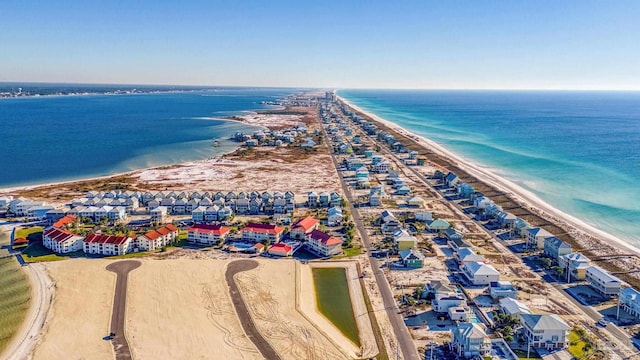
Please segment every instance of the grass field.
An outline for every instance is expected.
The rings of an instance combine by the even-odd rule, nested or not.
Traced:
[[[35,226],[33,227],[28,227],[24,228],[16,229],[15,233],[14,238],[26,238],[30,241],[40,241],[42,240],[42,236],[43,228],[39,226]]]
[[[318,306],[318,310],[328,319],[349,339],[358,346],[361,346],[358,328],[355,319],[346,276],[346,269],[342,268],[314,268],[312,270]]]
[[[49,249],[45,248],[41,243],[31,243],[27,248],[22,251],[23,259],[27,262],[31,262],[56,261],[63,260],[67,259],[71,257],[75,257],[84,256],[82,251],[61,255],[55,253]]]
[[[6,347],[11,338],[20,327],[25,317],[29,307],[30,297],[30,284],[25,274],[14,257],[11,256],[0,259],[0,292],[0,353]]]
[[[583,349],[586,343],[581,337],[579,333],[572,329],[569,334],[569,346],[568,351],[574,358],[579,359],[583,359],[593,351],[585,352]]]

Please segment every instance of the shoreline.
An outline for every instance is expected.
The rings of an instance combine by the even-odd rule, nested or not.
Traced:
[[[568,226],[592,238],[596,241],[600,241],[617,249],[629,251],[640,258],[640,249],[615,236],[597,228],[572,215],[559,210],[541,199],[536,195],[513,182],[500,176],[489,170],[447,149],[434,141],[414,133],[393,122],[358,107],[336,93],[337,98],[351,108],[367,116],[374,121],[384,125],[421,146],[430,150],[440,156],[456,163],[463,170],[480,181],[499,190],[503,191],[515,201],[535,213],[555,223],[560,227]]]

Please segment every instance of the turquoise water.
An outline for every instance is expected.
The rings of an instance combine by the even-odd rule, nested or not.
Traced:
[[[339,90],[339,94],[351,103],[420,135],[435,141],[450,150],[485,167],[531,191],[553,206],[640,248],[640,101],[640,92],[565,92],[439,91]]]
[[[0,99],[0,188],[9,186],[35,184],[113,174],[138,169],[207,158],[234,149],[238,144],[226,140],[237,131],[256,129],[237,122],[217,120],[211,118],[241,113],[248,110],[263,109],[262,101],[272,101],[292,93],[294,89],[259,89],[231,88],[208,91],[199,91],[121,95],[56,96]],[[213,147],[213,139],[222,139],[220,147]]]

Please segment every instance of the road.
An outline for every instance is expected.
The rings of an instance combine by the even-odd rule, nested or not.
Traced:
[[[414,341],[406,326],[403,316],[399,313],[400,309],[398,308],[389,283],[384,273],[380,268],[380,264],[375,258],[368,256],[369,261],[377,283],[380,292],[383,299],[384,306],[392,326],[397,341],[401,350],[403,358],[409,360],[419,360],[420,358]],[[354,219],[355,226],[361,237],[365,249],[369,255],[372,249],[368,233],[364,225],[357,209],[352,205],[355,203],[347,184],[342,176],[338,174],[340,179],[343,192],[347,198],[350,210]],[[331,149],[329,149],[335,168],[339,168],[337,160]],[[323,127],[323,131],[326,139],[330,138]],[[393,358],[393,354],[389,354],[390,358]]]
[[[266,339],[262,335],[257,328],[249,312],[246,304],[235,280],[234,276],[238,273],[254,269],[258,267],[258,263],[253,260],[237,260],[230,263],[227,267],[225,278],[228,285],[231,298],[238,317],[245,333],[257,348],[265,359],[281,359],[280,356]]]
[[[142,262],[135,260],[125,260],[112,263],[107,266],[106,270],[116,273],[117,277],[116,283],[111,321],[110,332],[116,335],[111,339],[116,360],[129,360],[133,358],[126,338],[124,329],[125,325],[126,307],[126,297],[128,278],[129,273],[140,266]]]
[[[0,358],[8,360],[16,360],[27,359],[34,348],[39,339],[41,330],[44,325],[48,311],[52,301],[52,292],[53,284],[47,275],[45,270],[42,264],[32,264],[21,268],[26,272],[30,280],[32,289],[32,294],[30,307],[22,326],[0,356]]]

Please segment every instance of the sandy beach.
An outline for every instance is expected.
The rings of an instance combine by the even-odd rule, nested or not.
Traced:
[[[612,235],[605,232],[585,222],[550,205],[531,192],[509,180],[499,176],[489,169],[480,166],[450,151],[434,141],[415,134],[394,123],[362,109],[350,103],[345,99],[338,96],[339,99],[355,110],[388,127],[400,134],[431,150],[437,154],[456,162],[460,168],[489,185],[507,193],[517,201],[534,212],[564,227],[570,226],[577,230],[578,240],[584,243],[585,248],[594,248],[599,240],[616,249],[622,249],[640,256],[640,249],[636,248]]]

